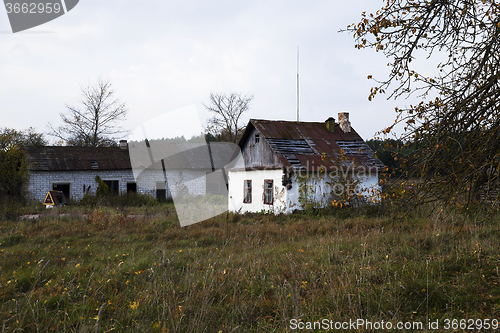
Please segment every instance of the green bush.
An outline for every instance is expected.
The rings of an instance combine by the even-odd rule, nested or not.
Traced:
[[[109,194],[110,192],[109,186],[99,177],[101,176],[96,175],[95,180],[98,185],[97,191],[96,192],[96,196],[99,196]]]

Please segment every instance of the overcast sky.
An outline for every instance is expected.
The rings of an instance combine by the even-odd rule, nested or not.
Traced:
[[[366,0],[334,0],[302,1],[269,0],[243,1],[81,0],[79,4],[64,16],[24,32],[12,34],[5,9],[0,8],[0,97],[1,127],[20,129],[34,127],[41,132],[48,132],[47,123],[60,124],[60,113],[66,110],[65,105],[78,105],[81,85],[92,83],[99,77],[109,78],[121,100],[128,105],[129,113],[123,127],[132,130],[156,118],[164,122],[179,116],[184,120],[184,125],[167,126],[167,137],[183,134],[189,136],[203,126],[208,115],[201,103],[208,103],[210,92],[253,94],[255,98],[245,119],[296,120],[296,92],[297,46],[300,46],[300,119],[304,121],[322,121],[343,111],[349,112],[352,125],[364,139],[371,139],[376,132],[393,122],[395,117],[394,106],[405,106],[409,101],[388,101],[381,95],[371,102],[367,99],[372,82],[367,79],[367,75],[383,78],[388,73],[387,61],[381,53],[355,49],[352,36],[337,31],[359,20],[362,11],[374,12],[386,1]],[[199,121],[191,115],[199,113]]]

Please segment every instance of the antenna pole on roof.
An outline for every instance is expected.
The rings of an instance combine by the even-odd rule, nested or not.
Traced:
[[[299,122],[299,46],[297,46],[297,122]]]

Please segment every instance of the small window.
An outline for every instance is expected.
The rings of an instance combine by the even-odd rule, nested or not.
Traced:
[[[110,191],[110,193],[119,194],[119,181],[117,180],[104,180],[104,183],[109,187]]]
[[[265,180],[264,183],[264,204],[272,205],[273,203],[273,180]]]
[[[245,180],[244,183],[244,198],[243,203],[251,203],[252,201],[252,181],[250,180]]]
[[[99,168],[98,165],[97,161],[93,159],[90,159],[89,162],[91,166],[92,169],[97,169]]]
[[[255,144],[259,143],[260,141],[260,134],[255,134],[255,136],[254,140]]]

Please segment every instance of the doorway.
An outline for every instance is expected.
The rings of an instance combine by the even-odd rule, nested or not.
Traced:
[[[67,201],[68,200],[70,199],[70,184],[68,183],[59,183],[57,184],[53,184],[53,190],[60,191],[62,191]]]

